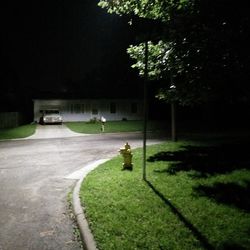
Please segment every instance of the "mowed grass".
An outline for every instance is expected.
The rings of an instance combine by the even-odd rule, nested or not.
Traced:
[[[25,125],[14,128],[4,129],[0,129],[0,140],[6,139],[10,139],[23,138],[30,136],[35,133],[36,128],[36,124],[27,124],[29,125]]]
[[[80,195],[82,203],[99,249],[107,250],[114,249],[167,249],[179,250],[194,249],[250,249],[250,217],[249,213],[250,205],[249,191],[250,179],[248,146],[249,141],[236,141],[228,140],[231,144],[220,142],[201,143],[187,140],[174,143],[170,142],[147,147],[147,182],[142,180],[142,149],[133,150],[134,171],[122,171],[122,157],[118,156],[100,166],[88,175],[81,187]]]
[[[106,121],[104,133],[127,132],[131,132],[142,131],[143,129],[143,121],[108,121],[107,123]],[[91,134],[100,133],[101,131],[101,123],[99,122],[91,123],[93,122],[66,122],[65,125],[70,129],[75,132],[82,133]],[[162,122],[153,121],[149,121],[148,124],[148,130],[154,130],[152,131],[165,129],[166,125]]]

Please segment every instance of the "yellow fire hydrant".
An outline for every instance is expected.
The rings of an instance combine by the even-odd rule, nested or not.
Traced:
[[[123,169],[121,170],[133,170],[133,166],[132,159],[133,153],[132,155],[130,144],[129,146],[128,141],[124,146],[124,148],[120,148],[119,153],[120,151],[120,153],[123,157],[124,158],[123,163]]]

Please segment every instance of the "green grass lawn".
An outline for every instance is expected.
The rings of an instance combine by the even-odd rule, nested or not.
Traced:
[[[36,125],[34,124],[27,124],[29,125],[25,125],[14,128],[6,129],[0,129],[0,140],[6,139],[10,139],[23,138],[30,136],[35,133],[36,127]]]
[[[142,131],[143,129],[143,121],[108,121],[105,125],[105,133],[124,132],[129,132]],[[68,122],[64,124],[74,132],[90,134],[100,133],[101,131],[101,123],[99,122],[94,123],[88,122]],[[162,122],[152,121],[148,121],[148,130],[161,130],[165,128],[167,126]]]
[[[82,185],[80,195],[89,222],[99,249],[107,250],[114,249],[167,249],[189,250],[198,249],[250,249],[250,238],[249,234],[250,226],[250,200],[249,196],[250,176],[249,166],[250,160],[248,149],[249,138],[244,141],[228,140],[225,145],[222,141],[218,142],[202,143],[191,141],[168,142],[148,147],[147,152],[147,182],[142,180],[142,149],[133,150],[134,171],[122,171],[122,157],[118,156],[105,163],[89,174]]]

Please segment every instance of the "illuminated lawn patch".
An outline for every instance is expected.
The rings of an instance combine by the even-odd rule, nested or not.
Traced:
[[[250,157],[247,153],[247,144],[236,142],[232,145],[216,144],[201,144],[188,141],[173,143],[166,143],[148,147],[147,175],[148,183],[142,180],[141,166],[142,153],[141,149],[134,150],[134,171],[122,171],[122,157],[118,156],[102,165],[88,175],[82,185],[80,194],[88,219],[99,249],[182,249],[249,249],[250,244],[249,233],[250,217],[249,213],[250,205],[250,200],[248,196],[250,180],[249,161]]]
[[[34,124],[27,124],[29,125],[25,125],[14,128],[6,129],[0,129],[0,139],[7,139],[24,138],[30,136],[35,133],[36,127],[36,125]]]

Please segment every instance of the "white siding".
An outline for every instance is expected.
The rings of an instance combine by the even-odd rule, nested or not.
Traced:
[[[40,110],[49,109],[58,109],[61,113],[64,122],[71,121],[88,121],[93,118],[100,119],[101,116],[103,116],[108,120],[120,120],[124,119],[131,120],[142,120],[143,108],[142,101],[133,99],[110,99],[90,99],[68,100],[39,100],[34,100],[34,121],[38,122],[41,115]],[[112,102],[115,107],[115,112],[111,114],[110,106]],[[134,102],[137,107],[136,113],[132,113],[132,106]]]

